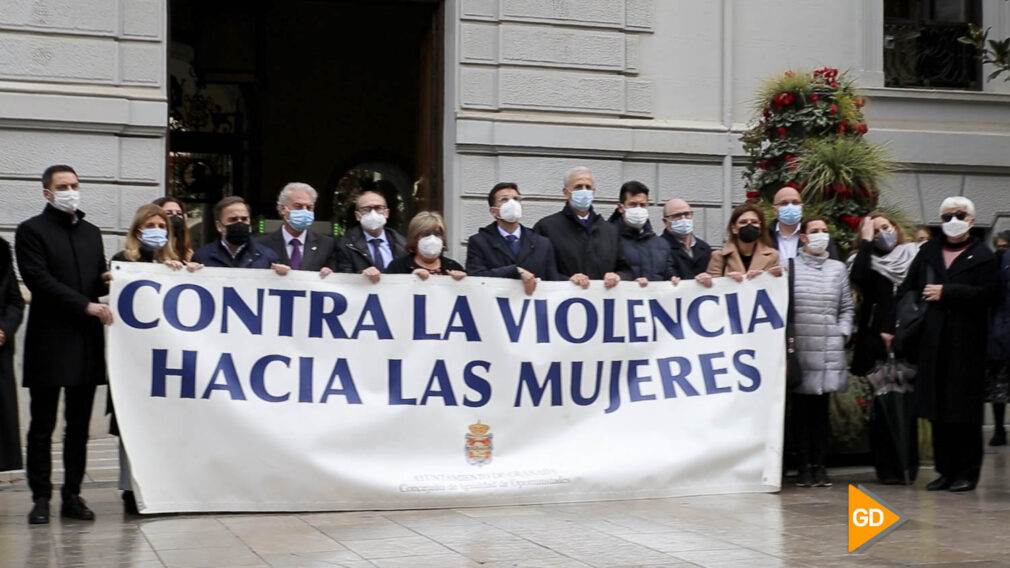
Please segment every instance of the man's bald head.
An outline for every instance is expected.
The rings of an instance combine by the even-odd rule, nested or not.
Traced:
[[[789,186],[784,186],[777,191],[774,197],[773,203],[776,205],[784,205],[793,204],[794,201],[798,202],[802,204],[801,194],[796,188]]]
[[[664,207],[664,217],[684,212],[691,211],[691,206],[684,200],[680,198],[673,198],[666,203]]]

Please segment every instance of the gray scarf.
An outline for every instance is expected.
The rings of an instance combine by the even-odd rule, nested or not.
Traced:
[[[919,251],[919,247],[914,243],[904,243],[896,245],[889,253],[881,256],[872,255],[872,269],[886,278],[895,285],[900,285],[907,274],[910,264]],[[849,257],[849,262],[850,268],[855,255]]]

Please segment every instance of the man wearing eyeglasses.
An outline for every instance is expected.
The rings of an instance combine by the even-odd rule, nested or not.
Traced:
[[[260,243],[276,252],[281,263],[289,265],[293,270],[318,271],[322,278],[333,272],[335,267],[334,241],[331,237],[314,233],[310,229],[315,220],[314,209],[318,194],[315,189],[305,183],[289,183],[280,192],[277,202],[277,210],[283,221],[282,227],[271,233],[259,238]]]
[[[390,212],[383,194],[370,190],[362,191],[355,201],[355,217],[361,225],[351,229],[337,241],[337,257],[336,268],[338,272],[363,274],[374,283],[379,281],[380,275],[393,259],[406,254],[404,236],[393,229],[386,227]]]
[[[773,245],[779,251],[779,260],[783,265],[787,263],[788,259],[795,258],[800,247],[800,227],[803,217],[803,203],[799,190],[791,186],[784,186],[776,192],[773,202],[777,220],[770,224],[768,231]],[[834,241],[829,241],[827,249],[828,258],[840,260],[840,256]]]
[[[502,182],[495,185],[488,194],[489,211],[495,221],[481,229],[469,238],[467,248],[466,271],[468,275],[520,279],[527,294],[533,294],[538,280],[559,280],[553,248],[549,240],[520,224],[522,213],[521,197],[517,184],[509,182]]]
[[[664,205],[664,222],[666,229],[661,236],[669,243],[672,252],[674,265],[674,274],[683,279],[692,279],[698,274],[706,271],[711,257],[711,246],[694,235],[693,210],[685,200],[678,198],[673,198]]]

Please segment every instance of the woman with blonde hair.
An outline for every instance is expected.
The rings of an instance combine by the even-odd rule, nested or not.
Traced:
[[[112,261],[177,263],[182,265],[173,245],[171,229],[169,218],[160,206],[153,204],[147,204],[138,208],[127,234],[124,249],[112,257]]]
[[[460,263],[443,255],[447,245],[446,236],[447,230],[442,216],[438,212],[423,211],[416,214],[409,223],[405,245],[408,253],[395,259],[387,266],[386,273],[413,274],[424,280],[430,275],[448,275],[458,281],[467,275]]]
[[[191,272],[203,267],[198,263],[186,263],[180,259],[173,246],[172,226],[168,216],[160,206],[155,204],[146,204],[138,208],[126,237],[124,249],[113,256],[112,261],[127,262],[154,262],[164,264],[177,271],[184,266]],[[121,441],[119,445],[120,457],[120,487],[123,491],[122,497],[125,512],[129,514],[138,514],[138,508],[132,488],[129,459]],[[111,415],[109,432],[114,435],[120,436],[110,393],[107,402],[107,414]]]
[[[771,245],[763,213],[759,207],[750,203],[744,203],[733,210],[727,227],[728,239],[721,250],[713,251],[707,271],[697,275],[696,279],[702,286],[711,286],[713,277],[727,276],[740,283],[745,278],[751,279],[766,271],[780,277],[783,271],[779,265],[778,251]]]

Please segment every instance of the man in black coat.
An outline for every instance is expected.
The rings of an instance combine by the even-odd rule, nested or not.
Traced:
[[[282,227],[277,230],[258,239],[259,243],[274,251],[280,263],[290,266],[293,270],[318,271],[323,278],[333,272],[336,264],[334,242],[332,237],[315,233],[309,229],[314,221],[314,208],[318,195],[315,189],[305,183],[289,183],[280,192],[277,203],[277,209],[283,221]]]
[[[280,275],[286,274],[289,269],[287,265],[281,264],[277,253],[251,238],[250,210],[248,205],[240,196],[228,196],[219,201],[214,207],[215,225],[222,239],[205,244],[195,251],[192,261],[206,266],[215,267],[274,269]]]
[[[711,257],[711,246],[694,235],[693,216],[693,208],[684,200],[677,197],[668,201],[664,207],[664,223],[666,227],[662,236],[670,246],[672,252],[674,274],[682,279],[692,279],[698,274],[706,271]]]
[[[79,496],[85,468],[89,424],[96,386],[106,383],[103,324],[112,324],[112,311],[97,300],[107,293],[108,275],[100,229],[84,220],[84,213],[78,210],[80,197],[78,176],[70,166],[58,165],[47,168],[42,177],[43,195],[49,202],[41,214],[21,223],[16,230],[16,256],[22,279],[33,295],[26,329],[23,385],[29,389],[31,418],[27,440],[27,476],[34,504],[28,518],[30,524],[48,524],[51,493],[51,439],[56,422],[60,391],[64,390],[64,483],[62,489],[61,516],[86,520],[94,520],[94,514]]]
[[[606,288],[614,287],[621,279],[631,280],[631,272],[624,258],[618,229],[594,212],[592,205],[595,195],[595,183],[591,171],[584,167],[576,167],[566,172],[563,193],[567,201],[561,211],[543,218],[535,224],[533,230],[549,239],[553,247],[559,275],[584,288],[588,288],[591,279],[603,279]]]
[[[385,226],[390,214],[386,200],[382,194],[376,191],[367,190],[360,193],[355,202],[355,217],[361,225],[349,230],[337,240],[337,252],[336,271],[344,273],[362,273],[373,282],[378,282],[380,273],[384,271],[393,259],[407,254],[404,237],[396,231]]]
[[[620,230],[623,254],[632,272],[633,277],[644,287],[650,281],[670,280],[674,278],[673,261],[669,244],[654,233],[648,216],[649,188],[643,183],[636,181],[630,181],[623,184],[620,190],[618,207],[608,220]]]
[[[922,245],[897,293],[898,298],[910,293],[920,296],[927,304],[918,351],[918,373],[915,379],[914,400],[918,416],[931,420],[935,469],[941,476],[927,485],[927,490],[971,491],[978,481],[983,459],[984,376],[989,326],[988,314],[999,294],[999,277],[997,259],[984,243],[970,235],[969,230],[975,220],[975,205],[965,197],[949,197],[940,206],[943,233]]]
[[[522,215],[521,196],[516,183],[500,182],[492,188],[488,196],[489,211],[496,221],[482,228],[469,238],[467,248],[466,271],[469,276],[479,276],[521,279],[527,294],[533,294],[538,279],[559,280],[553,249],[550,240],[519,224]]]

